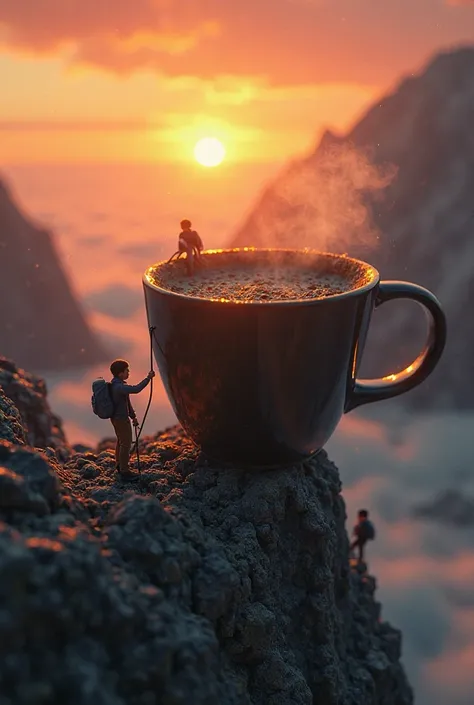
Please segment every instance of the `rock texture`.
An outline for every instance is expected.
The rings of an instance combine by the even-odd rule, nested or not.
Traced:
[[[23,426],[21,417],[19,411],[9,397],[6,396],[0,385],[0,439],[10,441],[18,444],[22,444],[26,443],[26,432]]]
[[[63,269],[51,234],[37,227],[18,209],[5,185],[0,182],[0,301],[9,303],[0,307],[0,354],[13,358],[20,364],[36,371],[59,370],[73,367],[90,365],[104,360],[107,356],[89,327],[76,299]]]
[[[232,245],[313,246],[362,257],[377,266],[385,279],[407,279],[430,288],[441,300],[449,321],[448,342],[444,358],[431,378],[415,391],[400,398],[414,406],[472,408],[474,396],[469,392],[474,384],[474,328],[469,324],[474,288],[473,192],[474,186],[474,46],[437,56],[421,74],[404,79],[393,93],[379,99],[348,134],[339,136],[327,132],[312,155],[287,167],[276,181],[265,191],[246,221],[233,238]],[[419,351],[425,335],[423,319],[416,306],[402,302],[388,304],[376,314],[365,354],[363,375],[386,374],[402,369]]]
[[[401,634],[380,618],[380,606],[374,599],[375,581],[363,571],[350,570],[339,474],[324,452],[309,462],[280,471],[248,473],[211,467],[177,428],[141,440],[141,481],[132,487],[117,482],[110,441],[91,452],[73,453],[62,465],[51,449],[39,451],[24,445],[19,415],[1,395],[0,452],[0,705],[126,705],[312,705],[407,705],[414,700],[400,663]]]
[[[47,390],[44,380],[20,368],[10,360],[0,357],[0,392],[10,400],[10,415],[15,416],[22,426],[21,433],[17,428],[16,437],[2,436],[8,440],[19,442],[24,442],[33,447],[55,449],[63,460],[67,458],[71,452],[67,444],[61,421],[52,411],[47,400]],[[3,431],[7,434],[8,423]]]

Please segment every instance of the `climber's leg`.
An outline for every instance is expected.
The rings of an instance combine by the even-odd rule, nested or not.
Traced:
[[[188,246],[186,250],[186,262],[187,272],[190,277],[194,274],[194,253],[193,248],[192,246]]]

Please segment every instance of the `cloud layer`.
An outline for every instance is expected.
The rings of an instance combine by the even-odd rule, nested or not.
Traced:
[[[91,65],[118,73],[146,69],[170,75],[190,75],[211,79],[219,75],[261,75],[272,83],[297,84],[359,80],[377,84],[393,79],[401,69],[406,70],[415,66],[438,46],[472,40],[474,25],[473,2],[456,0],[457,8],[433,0],[389,0],[382,4],[374,0],[362,4],[347,0],[331,3],[326,0],[243,0],[239,3],[225,3],[220,0],[144,0],[103,0],[99,3],[87,0],[0,0],[0,40],[5,49],[46,54],[62,51],[68,61]]]

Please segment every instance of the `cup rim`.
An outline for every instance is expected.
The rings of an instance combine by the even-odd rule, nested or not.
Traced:
[[[359,295],[372,289],[380,282],[380,275],[377,269],[365,261],[343,254],[321,251],[311,248],[274,248],[252,247],[237,247],[235,248],[220,248],[204,250],[202,254],[222,254],[253,251],[262,252],[285,252],[317,255],[335,259],[345,259],[359,266],[361,265],[374,274],[372,280],[363,285],[347,291],[318,298],[312,298],[266,301],[222,301],[218,299],[193,296],[173,291],[157,285],[150,281],[148,277],[149,271],[159,266],[165,264],[168,260],[162,260],[151,265],[145,270],[142,279],[144,285],[164,295],[183,300],[216,305],[237,306],[262,307],[266,308],[288,306],[315,305],[330,301],[340,300]]]

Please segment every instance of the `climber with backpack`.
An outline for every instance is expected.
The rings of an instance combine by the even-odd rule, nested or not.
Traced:
[[[360,564],[364,559],[364,548],[367,541],[375,539],[375,527],[368,517],[369,513],[365,508],[358,511],[358,521],[353,530],[353,534],[355,537],[350,546],[351,554],[357,546],[358,550],[358,560]]]
[[[122,480],[133,481],[139,479],[139,474],[129,470],[130,454],[132,446],[132,423],[136,429],[139,425],[135,412],[129,398],[131,394],[138,394],[148,385],[156,374],[152,369],[142,381],[135,385],[130,385],[126,383],[130,373],[129,363],[121,359],[115,359],[109,367],[113,378],[111,382],[107,382],[102,378],[95,380],[92,385],[92,409],[99,418],[111,420],[117,440],[115,453],[116,469]]]

